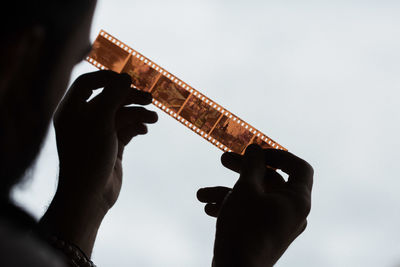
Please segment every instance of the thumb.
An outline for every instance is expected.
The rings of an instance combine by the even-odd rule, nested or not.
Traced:
[[[246,149],[243,159],[240,171],[240,176],[237,185],[240,187],[246,187],[252,191],[255,191],[259,193],[263,193],[263,181],[265,174],[266,168],[264,156],[264,152],[260,146],[254,144],[250,144]]]
[[[127,74],[119,74],[113,81],[108,84],[100,94],[93,99],[93,103],[96,107],[98,109],[104,112],[113,114],[122,106],[126,99],[131,89],[131,82],[132,84],[131,77]]]

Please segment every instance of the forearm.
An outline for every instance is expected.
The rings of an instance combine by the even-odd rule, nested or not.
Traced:
[[[212,267],[227,267],[225,266],[234,267],[269,267],[274,265],[274,262],[271,260],[261,260],[261,259],[243,251],[231,249],[222,249],[224,250],[214,251],[214,254],[212,263]]]
[[[79,247],[90,258],[93,248],[99,227],[107,211],[99,201],[93,197],[87,196],[83,196],[78,193],[73,195],[57,190],[57,191],[47,211],[41,219],[39,223],[40,231],[45,235],[54,235]]]
[[[217,231],[214,246],[212,267],[269,267],[274,265],[279,257],[276,257],[276,253],[274,253],[273,246],[270,240],[265,240],[262,244],[258,242],[254,242],[254,238],[251,238],[251,234],[244,236],[238,230],[226,229],[227,228],[221,229],[221,228]]]

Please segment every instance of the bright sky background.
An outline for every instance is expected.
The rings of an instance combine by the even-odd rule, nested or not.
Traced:
[[[307,230],[296,240],[278,263],[278,267],[322,266],[326,267],[349,266],[400,266],[400,168],[398,162],[400,158],[400,110],[398,106],[400,95],[400,2],[395,0],[357,1],[298,1],[214,0],[174,1],[151,0],[141,1],[103,1],[98,2],[91,35],[93,41],[101,28],[117,37],[262,131],[311,163],[315,170],[313,205]],[[223,168],[219,160],[221,152],[165,114],[159,111],[159,122],[149,128],[148,135],[136,138],[126,151],[124,162],[125,171],[123,188],[116,206],[109,212],[100,229],[93,256],[94,261],[98,266],[185,267],[199,267],[210,266],[214,235],[215,219],[206,216],[195,197],[198,187],[219,185],[233,186],[237,175]],[[53,129],[51,129],[31,181],[15,192],[15,198],[38,218],[43,214],[55,190],[58,165]],[[95,69],[84,61],[75,68],[72,78]]]

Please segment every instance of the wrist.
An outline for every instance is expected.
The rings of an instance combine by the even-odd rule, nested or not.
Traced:
[[[274,265],[267,262],[262,261],[253,255],[249,254],[242,250],[238,249],[233,249],[230,247],[224,247],[226,248],[216,250],[214,247],[214,252],[212,264],[212,267],[223,267],[227,266],[234,267],[266,267]]]
[[[222,267],[226,266],[239,267],[266,267],[273,266],[275,262],[270,244],[262,243],[264,244],[256,243],[251,239],[245,236],[240,238],[240,234],[232,232],[228,234],[224,231],[217,231],[216,238],[214,245],[213,262],[212,267]]]
[[[59,237],[78,246],[80,248],[90,257],[98,231],[102,221],[108,210],[103,205],[96,197],[87,195],[83,197],[81,194],[71,194],[58,189],[47,211],[40,221],[39,226],[42,233],[46,235],[54,235]]]
[[[94,192],[88,193],[87,190],[74,189],[59,185],[52,201],[53,206],[59,207],[68,212],[76,213],[77,211],[86,214],[91,215],[94,221],[96,219],[101,220],[107,213],[110,208],[107,202],[98,194]]]
[[[57,194],[65,198],[69,199],[73,197],[75,199],[80,203],[82,202],[87,203],[99,210],[103,210],[103,213],[106,214],[110,208],[114,205],[118,197],[119,191],[122,183],[120,182],[122,174],[116,174],[99,170],[100,168],[94,168],[96,171],[89,172],[88,168],[84,168],[80,171],[72,171],[71,168],[67,168],[60,164],[60,170],[59,181],[56,195]]]

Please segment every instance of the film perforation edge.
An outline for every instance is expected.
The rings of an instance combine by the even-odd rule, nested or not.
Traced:
[[[244,153],[244,149],[256,139],[264,145],[277,149],[288,150],[269,137],[223,107],[195,89],[143,55],[108,33],[103,30],[101,30],[94,43],[94,45],[98,42],[99,38],[102,38],[117,48],[127,53],[128,53],[122,64],[118,68],[111,66],[106,66],[91,56],[93,52],[85,59],[91,64],[100,69],[110,69],[121,73],[127,65],[130,59],[133,58],[140,60],[140,63],[147,65],[155,71],[158,72],[157,77],[153,82],[149,90],[153,90],[161,78],[165,77],[188,92],[188,96],[187,96],[177,112],[167,107],[160,101],[155,98],[153,100],[153,104],[197,134],[215,146],[224,151],[233,151],[237,153]],[[207,105],[219,113],[218,118],[209,131],[205,131],[200,128],[195,125],[180,115],[191,98],[196,98],[201,101],[201,104]],[[229,123],[231,121],[236,123],[233,128],[244,130],[251,135],[250,139],[246,144],[242,145],[241,151],[232,149],[226,144],[228,140],[218,140],[218,138],[214,138],[212,135],[216,127],[224,116],[226,117],[225,121]],[[139,89],[135,84],[133,84],[133,87]],[[122,52],[120,51],[114,50],[113,52]],[[210,114],[210,109],[206,111]]]

